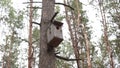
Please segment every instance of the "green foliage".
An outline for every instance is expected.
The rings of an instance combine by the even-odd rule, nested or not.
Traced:
[[[68,57],[68,58],[72,56],[73,55],[74,55],[72,46],[70,42],[65,40],[59,45],[61,46],[57,47],[56,52],[60,52],[60,54],[57,54],[64,57]],[[59,68],[72,68],[74,63],[75,62],[71,62],[70,60],[70,62],[59,59],[57,59],[56,63],[56,67]],[[59,13],[55,19],[58,21],[62,21],[65,17],[63,14]],[[60,12],[60,7],[58,6],[56,6],[55,9],[57,12]]]
[[[119,62],[119,58],[117,57],[120,57],[120,54],[118,48],[119,50],[119,41],[120,43],[118,36],[120,36],[119,32],[120,28],[119,30],[120,25],[119,21],[120,23],[120,17],[119,19],[120,15],[120,11],[119,6],[120,8],[120,3],[116,0],[98,0],[100,1],[99,5],[100,3],[100,6],[104,6],[100,9],[104,10],[105,15],[107,24],[107,29],[109,30],[107,30],[109,46],[111,47],[113,59],[114,62],[114,66],[116,63],[116,61],[114,61],[115,60],[117,60],[117,62]],[[105,67],[109,66],[110,62],[108,60],[109,58],[108,53],[106,49],[106,46],[105,41],[103,35],[99,41],[97,47],[101,50],[99,52],[101,53],[99,55],[101,56],[97,56],[99,57],[94,59],[102,58],[101,59],[97,61],[97,65],[95,66],[100,66],[100,68],[107,68]],[[93,5],[93,2],[96,3],[96,1],[92,0],[91,2]],[[96,7],[95,4],[94,7]]]
[[[115,38],[113,38],[110,42],[113,52],[113,57],[120,57],[120,51],[119,53],[120,46],[119,48],[120,42],[119,44],[120,40],[120,31],[119,33],[120,27],[120,11],[119,6],[120,8],[120,3],[117,1],[111,1],[113,0],[107,2],[109,3],[106,5],[105,6],[105,10],[108,11],[108,12],[110,16],[109,18],[108,18],[110,23],[109,32],[111,34],[110,37],[113,36],[117,37]],[[119,60],[120,58],[116,59],[119,61]],[[119,62],[119,63],[120,63],[120,62]]]
[[[39,31],[40,31],[36,26],[33,30],[33,36],[32,34],[33,38],[33,39],[37,39],[40,38],[40,34]]]
[[[39,52],[39,45],[40,33],[40,29],[38,27],[34,27],[32,35],[33,43],[33,47],[34,45],[35,51],[36,49],[38,53],[35,54],[38,54]]]
[[[73,33],[74,36],[72,37],[76,38],[74,40],[76,39],[76,43],[78,40],[78,45],[77,46],[79,50],[80,51],[81,51],[80,57],[79,58],[83,60],[79,62],[81,62],[81,66],[87,67],[88,66],[84,64],[88,63],[84,61],[87,61],[85,60],[86,56],[85,41],[83,36],[82,29],[81,27],[78,27],[77,16],[78,18],[78,10],[80,13],[80,19],[79,17],[80,20],[79,25],[80,23],[85,25],[86,29],[86,32],[90,33],[87,35],[89,35],[89,41],[91,39],[90,36],[91,38],[90,34],[91,33],[89,29],[91,28],[87,27],[87,24],[88,20],[86,14],[86,13],[87,12],[83,11],[82,4],[81,2],[77,3],[79,4],[79,10],[76,5],[75,0],[72,0],[68,1],[68,2],[69,6],[73,7],[75,10],[70,10],[72,9],[67,8],[68,14],[68,18],[70,18],[69,21],[70,19],[70,23]],[[74,42],[73,45],[71,41],[70,43],[71,40],[67,41],[63,41],[63,44],[60,44],[63,46],[59,47],[58,48],[58,52],[60,52],[60,56],[62,56],[70,58],[75,58],[74,53],[74,49],[72,48],[76,46],[73,46]],[[73,68],[76,63],[76,61],[72,61],[68,62],[62,60],[58,60],[57,63],[57,67],[59,68],[63,67],[64,68]],[[75,37],[76,34],[77,37]],[[84,65],[82,65],[83,62]],[[59,8],[58,9],[59,11]]]
[[[70,56],[71,58],[74,54],[74,52],[72,46],[69,41],[63,41],[61,45],[58,47],[57,46],[56,52],[60,52],[60,54],[57,54],[63,57],[69,58],[70,60]],[[66,61],[59,59],[57,59],[56,64],[57,68],[72,68],[74,63],[73,61]]]
[[[57,21],[61,21],[65,18],[64,15],[63,15],[59,13],[55,18]],[[60,7],[58,6],[55,7],[56,12],[60,12]]]
[[[38,13],[38,9],[34,9],[33,12],[33,19],[34,21],[39,19],[40,18],[40,14]],[[27,11],[27,13],[28,13],[28,12]]]
[[[109,3],[105,5],[105,10],[108,11],[109,15],[110,14],[111,21],[119,25],[120,24],[116,23],[120,21],[119,17],[120,15],[120,8],[119,10],[120,4],[114,1],[109,1]]]
[[[71,0],[70,4],[72,8],[73,7],[74,8],[74,12],[75,16],[79,15],[77,13],[79,10],[81,14],[83,14],[84,11],[81,9],[83,9],[82,4],[81,2],[78,2],[79,6],[79,8],[78,10],[76,4],[74,0]],[[82,15],[81,15],[81,16],[82,16]]]
[[[12,4],[11,0],[0,0],[0,13],[1,11],[0,18],[0,24],[1,24],[6,27],[6,29],[9,31],[5,33],[4,43],[0,43],[0,52],[4,53],[3,57],[2,58],[3,62],[8,63],[6,62],[10,61],[10,64],[11,68],[19,68],[19,64],[17,63],[19,58],[18,57],[19,53],[20,53],[19,49],[18,49],[21,43],[21,40],[19,36],[19,31],[24,27],[23,22],[25,10],[15,10],[13,6],[11,6]],[[108,30],[109,38],[115,36],[115,38],[110,39],[110,45],[113,51],[113,56],[118,63],[120,63],[120,45],[120,36],[119,32],[120,28],[120,7],[120,3],[116,2],[113,0],[99,0],[102,1],[104,1],[100,3],[101,6],[102,4],[104,8],[102,8],[105,12],[107,16],[107,20],[109,23]],[[72,25],[73,34],[75,34],[75,30],[77,30],[79,31],[77,37],[78,40],[80,37],[79,43],[82,51],[81,52],[80,57],[82,60],[81,62],[85,63],[83,64],[84,68],[87,68],[86,61],[86,53],[85,42],[83,36],[81,32],[81,27],[77,28],[77,25],[76,20],[78,16],[78,10],[81,14],[80,15],[80,23],[84,24],[86,28],[86,31],[88,35],[89,40],[91,40],[91,34],[92,32],[90,30],[91,28],[87,26],[88,24],[87,22],[89,21],[87,16],[86,15],[86,11],[83,11],[82,3],[80,1],[79,4],[79,10],[76,5],[75,0],[68,0],[68,4],[76,10],[72,10],[68,8],[68,14],[70,19],[71,27]],[[93,42],[91,42],[90,53],[91,55],[93,68],[105,68],[108,66],[109,62],[107,61],[108,59],[108,55],[106,52],[106,48],[104,38],[102,35],[101,38],[97,44],[93,44]],[[73,48],[69,39],[69,41],[64,40],[60,46],[56,48],[56,52],[60,52],[58,55],[65,57],[71,58],[75,58]],[[38,29],[35,25],[33,28],[32,38],[34,43],[33,44],[33,45],[35,49],[35,53],[33,54],[37,54],[38,57],[39,51],[38,47],[39,43],[40,33],[39,27]],[[66,61],[58,59],[57,58],[56,64],[57,68],[73,68],[75,64],[75,62],[73,61]],[[38,20],[40,16],[38,12],[38,9],[34,9],[33,12],[33,19],[34,21]],[[59,21],[62,21],[65,17],[66,16],[60,13],[59,13],[55,19]],[[61,8],[58,6],[57,7],[56,5],[55,10],[59,12],[61,11]],[[92,0],[91,0],[91,4],[95,3],[98,1]],[[8,60],[8,57],[9,58],[11,59]],[[6,63],[5,65],[7,65]]]
[[[7,12],[9,12],[8,17],[9,18],[5,21],[9,24],[9,27],[14,28],[14,27],[22,29],[20,28],[23,28],[22,23],[23,17],[23,13],[24,15],[23,11],[18,11],[18,12],[13,9],[15,8],[11,7],[9,11]]]
[[[18,48],[20,44],[20,39],[17,37],[16,36],[17,34],[12,33],[11,35],[7,35],[6,38],[7,39],[4,39],[6,43],[2,45],[2,50],[4,54],[3,58],[3,62],[6,63],[9,61],[10,66],[13,68],[17,68],[18,64],[17,63],[19,52]],[[5,59],[5,57],[6,57],[6,58]],[[8,58],[9,58],[9,59],[8,60]]]
[[[11,0],[1,0],[0,2],[0,6],[5,8],[9,7],[12,3]]]
[[[1,9],[0,7],[1,14],[2,12],[0,19],[1,17],[0,22],[0,24],[1,22],[3,26],[7,26],[5,28],[9,31],[7,32],[6,32],[4,36],[6,37],[2,40],[4,40],[4,43],[1,45],[2,49],[1,51],[3,52],[3,59],[2,59],[5,66],[2,67],[6,67],[6,66],[10,65],[10,68],[18,68],[19,63],[18,65],[17,61],[18,62],[19,49],[18,49],[20,45],[21,41],[20,37],[19,36],[19,32],[23,27],[23,18],[24,12],[20,10],[16,10],[11,6],[12,4],[11,0],[1,0],[0,3]],[[3,22],[5,23],[2,23]]]

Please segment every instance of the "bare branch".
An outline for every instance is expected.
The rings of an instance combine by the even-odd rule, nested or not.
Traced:
[[[80,59],[69,59],[69,58],[56,55],[55,56],[59,59],[61,59],[67,61],[71,61],[82,60]]]
[[[74,10],[74,8],[69,5],[67,5],[63,3],[56,3],[54,4],[63,5],[70,8],[70,9]],[[39,2],[35,1],[37,2],[23,2],[23,4],[34,3],[41,3],[43,2]]]
[[[38,25],[40,25],[40,23],[35,22],[31,22]]]
[[[40,40],[41,39],[36,39],[36,40],[32,42],[32,44]]]
[[[40,7],[26,7],[29,8],[39,9],[43,9]]]
[[[43,3],[41,2],[33,1],[35,2],[23,2],[23,4],[34,3]]]
[[[21,39],[21,40],[29,43],[29,41],[25,39]]]
[[[55,17],[56,17],[59,12],[55,12],[55,13],[51,19],[51,21],[52,23]]]
[[[70,9],[74,10],[74,8],[69,5],[67,5],[63,3],[54,3],[56,4],[63,5],[70,8]]]

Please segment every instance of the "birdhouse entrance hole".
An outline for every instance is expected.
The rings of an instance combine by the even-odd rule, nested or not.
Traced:
[[[59,28],[60,27],[56,26],[56,29],[59,30]]]

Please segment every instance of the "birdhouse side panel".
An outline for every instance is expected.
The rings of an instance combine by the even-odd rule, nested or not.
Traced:
[[[54,25],[50,25],[52,26],[48,29],[47,33],[48,39],[48,45],[55,47],[56,47],[62,42],[63,38],[62,32],[62,28],[60,26],[59,28]]]
[[[48,43],[53,39],[54,35],[53,28],[55,27],[52,27],[52,25],[48,28],[47,33],[47,39]]]

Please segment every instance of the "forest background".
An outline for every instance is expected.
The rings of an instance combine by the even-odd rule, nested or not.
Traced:
[[[59,0],[61,1],[56,0],[56,2],[64,3],[65,4],[69,5],[74,8],[74,12],[64,6],[56,5],[55,10],[56,11],[60,12],[56,18],[58,20],[64,22],[63,28],[63,32],[64,40],[60,45],[60,46],[56,48],[56,52],[60,52],[59,55],[62,56],[69,58],[80,58],[81,60],[70,61],[66,61],[59,59],[57,59],[56,64],[57,68],[85,68],[112,68],[119,68],[120,66],[120,15],[120,4],[119,0],[113,0],[115,1],[109,0],[79,0],[81,1],[75,0]],[[24,4],[24,2],[28,2],[30,0],[22,0],[18,1],[14,0],[1,0],[0,3],[0,31],[0,39],[1,37],[0,44],[0,66],[4,68],[4,67],[13,68],[25,68],[29,66],[28,62],[29,44],[29,17],[30,13],[29,8],[30,4]],[[32,46],[33,50],[33,58],[32,67],[34,68],[38,68],[39,60],[39,42],[40,32],[39,34],[40,29],[39,25],[33,24],[32,31],[32,38],[33,42]],[[42,4],[40,3],[33,3],[34,8],[33,13],[33,18],[32,16],[33,21],[38,22],[39,24],[41,17],[41,10]],[[79,54],[75,54],[75,50],[77,50]],[[77,4],[75,1],[78,1],[78,6]],[[77,43],[75,47],[74,44]],[[78,57],[75,56],[77,55]],[[89,66],[90,63],[90,67]]]

